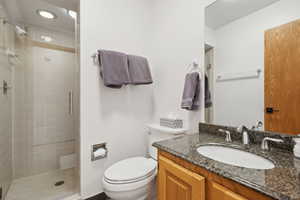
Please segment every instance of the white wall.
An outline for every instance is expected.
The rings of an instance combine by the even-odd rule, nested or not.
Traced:
[[[146,49],[149,21],[149,1],[145,0],[132,0],[128,1],[116,0],[111,1],[99,0],[91,0],[87,1],[81,1],[81,97],[81,191],[84,198],[91,196],[103,191],[101,182],[104,170],[113,163],[121,159],[132,156],[146,155],[146,128],[145,124],[151,122],[154,110],[153,101],[153,86],[130,86],[119,89],[111,89],[104,87],[100,76],[99,67],[94,65],[90,56],[98,49],[105,49],[116,50],[128,53],[147,56]],[[91,145],[100,143],[107,142],[109,152],[108,159],[101,160],[96,162],[91,162]]]
[[[173,111],[186,120],[189,129],[196,129],[198,122],[204,118],[204,112],[189,112],[180,110],[180,104],[185,74],[188,65],[195,57],[203,62],[204,52],[204,4],[197,0],[193,0],[188,3],[178,0],[157,0],[153,1],[143,0],[132,0],[128,1],[116,0],[111,1],[97,0],[81,1],[81,126],[81,194],[85,198],[103,191],[101,183],[103,173],[106,168],[116,161],[132,156],[143,155],[147,152],[146,138],[147,134],[146,124],[152,121],[157,121],[159,117]],[[152,68],[154,84],[146,86],[128,86],[118,90],[111,89],[104,87],[99,74],[99,68],[92,63],[91,55],[99,48],[116,50],[148,57]],[[109,153],[108,158],[97,162],[91,162],[91,145],[107,141]]]
[[[300,18],[300,11],[299,13],[300,4],[300,0],[282,0],[250,15],[233,22],[216,30],[216,74],[227,72],[241,72],[264,67],[264,31],[274,27]],[[215,90],[216,94],[215,105],[215,123],[219,124],[234,125],[236,126],[242,124],[253,126],[257,119],[263,121],[264,113],[264,80],[263,75],[258,79],[239,80],[224,82],[217,82]]]
[[[176,113],[179,117],[184,119],[185,126],[193,132],[197,131],[199,121],[204,120],[204,110],[200,109],[200,111],[194,112],[188,112],[180,108],[185,75],[187,73],[188,65],[195,59],[199,59],[202,67],[204,64],[204,14],[203,2],[194,0],[187,3],[179,0],[163,0],[165,1],[158,0],[152,1],[154,6],[152,20],[154,20],[151,38],[149,45],[151,48],[150,59],[154,67],[154,79],[156,83],[154,88],[155,94],[155,119],[158,120],[160,116],[164,116],[171,112]],[[203,100],[201,108],[205,106]]]

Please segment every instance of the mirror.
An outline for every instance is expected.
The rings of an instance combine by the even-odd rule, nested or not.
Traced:
[[[207,123],[234,126],[246,125],[248,128],[292,134],[300,134],[300,119],[298,115],[300,111],[300,17],[300,1],[296,0],[218,0],[206,8],[205,51],[206,91],[205,104],[206,102],[205,118]]]

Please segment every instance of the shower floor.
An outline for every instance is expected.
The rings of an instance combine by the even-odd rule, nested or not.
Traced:
[[[76,178],[74,169],[70,169],[66,170],[59,170],[42,174],[37,175],[18,179],[14,180],[7,194],[6,200],[60,200],[64,198],[72,195],[76,193]],[[56,183],[60,181],[64,181],[64,184],[59,186],[55,186],[55,182]]]

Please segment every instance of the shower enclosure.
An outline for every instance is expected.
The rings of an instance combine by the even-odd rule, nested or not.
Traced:
[[[5,47],[9,48],[12,44],[12,38],[9,37],[10,30],[5,30],[6,25],[4,19],[0,19],[0,80],[0,139],[0,172],[1,196],[3,197],[7,192],[11,183],[13,175],[12,162],[12,127],[13,129],[12,122],[12,95],[10,89],[12,82],[12,70],[10,67],[10,63],[8,62],[8,58]]]
[[[79,96],[78,86],[79,68],[77,62],[77,56],[75,48],[75,36],[71,34],[66,34],[34,27],[23,27],[14,25],[6,20],[5,14],[0,11],[0,139],[0,199],[13,200],[58,200],[76,194],[78,190],[77,184],[79,180],[77,163],[78,149],[78,142]],[[46,43],[39,38],[46,33],[57,38],[56,43]]]

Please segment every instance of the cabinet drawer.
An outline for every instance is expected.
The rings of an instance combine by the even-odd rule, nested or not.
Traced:
[[[211,198],[212,196],[211,200],[249,200],[245,198],[220,185],[216,183],[212,182],[211,187]]]
[[[178,165],[172,161],[164,157],[159,157],[159,164],[158,187],[158,200],[205,200],[205,178],[182,167]]]

